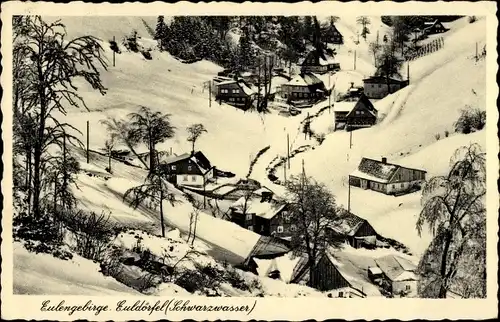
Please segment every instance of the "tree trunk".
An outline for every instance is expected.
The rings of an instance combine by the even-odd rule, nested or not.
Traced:
[[[163,202],[164,198],[163,194],[163,190],[160,190],[160,221],[161,227],[162,237],[165,237],[165,228],[164,221],[163,206]]]
[[[447,232],[445,242],[444,249],[442,254],[440,271],[440,275],[442,280],[441,282],[440,289],[438,297],[441,298],[446,298],[447,288],[447,280],[446,276],[447,262],[447,257],[450,245],[452,240],[452,236],[451,232]]]
[[[112,173],[111,164],[111,149],[109,152],[108,159],[108,163],[109,173]]]
[[[193,140],[192,143],[192,154],[194,154],[195,150],[195,140]]]

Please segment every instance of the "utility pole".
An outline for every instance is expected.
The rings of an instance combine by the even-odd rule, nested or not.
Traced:
[[[287,157],[288,169],[290,169],[290,146],[289,139],[289,135],[287,132]]]
[[[209,107],[211,107],[211,99],[212,101],[211,96],[211,81],[209,81]]]
[[[354,70],[356,70],[356,49],[354,52]]]
[[[113,49],[113,67],[115,67],[115,52]],[[115,37],[114,35],[113,37],[113,41],[116,45]]]
[[[86,146],[87,145],[86,157],[87,165],[89,162],[89,121],[87,121],[87,137],[86,144],[87,142]]]
[[[348,175],[348,207],[347,211],[350,212],[350,206],[351,192],[350,177],[350,175]]]
[[[205,175],[203,175],[203,205],[204,205],[203,207],[205,210],[206,206],[206,184]]]
[[[284,168],[284,182],[286,185],[287,180],[287,176],[286,171],[287,165],[285,161],[284,165],[283,170]]]
[[[478,58],[478,44],[476,41],[475,46],[475,51],[476,53],[475,54],[475,58],[477,62]]]
[[[350,130],[350,141],[349,146],[350,144],[350,150],[352,147],[352,130]]]
[[[328,110],[329,108],[329,113],[331,113],[331,96],[332,92],[331,83],[331,74],[329,74],[329,85],[328,83],[329,89],[329,105]]]
[[[410,82],[410,73],[409,60],[407,63],[407,79],[409,85]]]

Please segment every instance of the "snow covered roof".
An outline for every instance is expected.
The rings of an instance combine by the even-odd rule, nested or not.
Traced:
[[[380,268],[378,267],[368,267],[368,271],[372,274],[375,275],[382,274],[382,272]]]
[[[357,231],[366,220],[351,213],[352,212],[344,211],[337,220],[332,223],[329,227],[336,232],[342,235],[353,236],[355,235]]]
[[[370,180],[379,182],[384,183],[388,182],[399,167],[399,166],[392,164],[384,163],[384,162],[367,158],[362,158],[357,170],[352,173],[351,176],[355,176]]]
[[[297,75],[288,82],[285,84],[287,85],[305,86],[309,86],[308,85],[305,81],[301,76],[302,75]]]
[[[371,159],[363,157],[357,169],[349,175],[372,181],[383,183],[389,182],[394,174],[402,166],[398,165],[389,163]],[[414,170],[421,171],[425,173],[427,171],[416,169],[411,169]]]
[[[218,86],[223,85],[227,85],[236,83],[237,81],[233,79],[229,80],[228,80],[220,82],[216,84]]]
[[[416,266],[408,260],[399,256],[393,255],[388,255],[374,260],[378,266],[387,277],[392,281],[418,280],[418,278],[415,273]]]
[[[245,83],[241,81],[238,81],[238,84],[239,86],[245,94],[250,96],[256,94],[256,93],[257,92],[252,89]]]
[[[284,243],[279,241],[279,239],[267,236],[260,236],[256,244],[255,244],[247,258],[248,261],[252,258],[273,258],[284,255],[290,251],[290,250]]]
[[[193,153],[186,153],[176,156],[167,158],[163,163],[163,164],[167,165],[175,163],[184,160],[189,159],[199,168],[202,173],[206,173],[211,167],[210,163],[208,160],[201,151],[197,151]]]
[[[322,84],[323,82],[318,76],[312,73],[302,73],[298,75],[297,75],[288,82],[283,85],[287,85],[304,86],[309,86],[318,84]]]
[[[255,215],[265,219],[271,219],[280,211],[287,205],[285,204],[278,204],[274,202],[263,201],[259,198],[251,197],[246,203],[246,213],[251,214],[255,214]],[[245,207],[245,196],[239,198],[236,202],[231,205],[231,208],[234,208],[243,211],[243,207]]]

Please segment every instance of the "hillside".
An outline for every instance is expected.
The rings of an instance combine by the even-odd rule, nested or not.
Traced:
[[[469,105],[485,110],[486,91],[485,61],[475,62],[473,58],[476,41],[481,48],[485,41],[485,21],[480,19],[477,23],[466,25],[455,32],[445,35],[445,48],[441,50],[411,62],[411,80],[409,86],[376,102],[375,106],[385,117],[381,122],[372,128],[355,131],[352,135],[353,147],[349,150],[349,133],[342,132],[329,134],[322,145],[292,161],[292,172],[296,173],[301,170],[301,163],[303,157],[307,173],[328,185],[335,193],[342,204],[347,205],[347,175],[353,171],[363,156],[378,159],[385,155],[389,161],[427,170],[428,177],[446,174],[449,159],[456,148],[474,142],[479,142],[484,148],[486,140],[484,131],[471,135],[453,134],[453,123],[457,120],[461,109]],[[357,189],[352,189],[352,209],[361,216],[368,219],[383,233],[404,243],[417,254],[422,252],[428,244],[430,236],[425,236],[421,239],[417,236],[414,224],[419,211],[419,193],[396,198]],[[452,133],[447,139],[445,131]],[[401,224],[395,226],[394,220]],[[437,142],[436,135],[441,136]]]

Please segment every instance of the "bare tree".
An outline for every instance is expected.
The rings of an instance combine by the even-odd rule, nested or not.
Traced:
[[[366,42],[366,38],[367,36],[370,32],[367,26],[370,25],[371,22],[369,18],[365,16],[359,16],[361,17],[357,17],[356,22],[362,26],[361,35],[365,40]]]
[[[486,191],[486,175],[485,154],[477,143],[457,149],[451,160],[451,168],[448,175],[433,177],[426,182],[422,194],[423,208],[419,216],[416,227],[420,235],[426,224],[433,235],[433,240],[419,262],[419,270],[422,277],[419,282],[419,295],[426,298],[445,298],[450,290],[463,290],[463,296],[474,297],[485,297],[486,269],[486,212],[484,203]]]
[[[192,244],[191,245],[192,247],[196,238],[196,232],[199,215],[203,207],[201,203],[197,200],[192,200],[193,209],[190,214],[190,222],[188,236],[187,242]]]
[[[383,47],[377,42],[373,42],[369,44],[369,48],[370,52],[373,54],[374,61],[374,65],[377,66],[377,56],[380,51],[380,49]]]
[[[207,132],[203,124],[197,123],[198,124],[193,124],[187,127],[188,136],[187,141],[192,143],[192,153],[196,152],[195,151],[195,144],[198,139],[202,134]]]
[[[15,100],[15,114],[20,111],[19,107],[29,108],[34,124],[32,152],[33,169],[32,174],[33,197],[32,212],[38,218],[42,211],[41,207],[42,191],[44,191],[43,179],[46,174],[46,164],[49,158],[48,152],[49,148],[56,144],[60,146],[64,137],[72,144],[79,140],[68,134],[70,129],[76,130],[68,124],[59,122],[55,117],[55,111],[65,115],[67,106],[75,107],[86,106],[82,97],[78,94],[73,82],[75,78],[82,78],[101,94],[105,94],[105,89],[101,81],[99,66],[105,69],[107,65],[102,56],[103,49],[96,38],[91,36],[82,36],[67,41],[64,25],[58,21],[51,23],[44,22],[40,16],[16,18],[14,56],[17,60],[14,66],[14,75],[19,78],[23,74],[31,84],[27,86],[22,82],[14,89],[14,95],[19,95]]]
[[[286,182],[287,196],[286,200],[290,204],[290,208],[293,222],[297,224],[297,229],[293,233],[291,241],[293,250],[298,254],[306,253],[308,257],[308,265],[310,269],[310,281],[312,281],[313,270],[318,260],[329,246],[339,247],[341,243],[328,233],[328,227],[332,225],[339,217],[340,209],[336,206],[335,198],[329,190],[322,184],[316,182],[311,178],[306,176],[304,172],[298,176],[293,176]]]
[[[165,237],[164,208],[164,202],[168,202],[173,206],[179,202],[176,198],[174,194],[168,191],[167,182],[155,171],[150,171],[145,181],[142,185],[128,189],[124,194],[123,199],[128,201],[132,207],[137,208],[142,204],[149,202],[159,206],[162,237]]]
[[[173,137],[175,132],[175,127],[170,122],[170,114],[164,114],[160,112],[154,112],[148,107],[141,106],[140,110],[138,112],[129,114],[130,120],[130,133],[133,142],[141,142],[147,145],[149,154],[149,172],[156,170],[157,158],[157,154],[156,145],[163,142],[168,139]]]
[[[127,122],[113,118],[108,118],[110,119],[101,120],[100,123],[106,126],[107,131],[109,136],[115,138],[116,143],[121,143],[125,145],[144,166],[148,170],[149,166],[135,149],[138,144],[137,136],[136,138],[133,134],[130,126]]]

